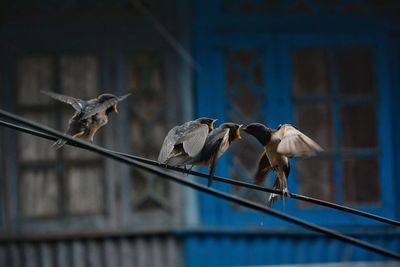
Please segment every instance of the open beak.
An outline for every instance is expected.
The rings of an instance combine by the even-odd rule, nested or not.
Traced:
[[[117,113],[118,113],[118,109],[117,104],[114,104],[113,109],[114,112]]]
[[[243,125],[239,125],[239,126],[236,131],[236,138],[238,139],[242,139],[241,135],[240,134],[240,130]]]

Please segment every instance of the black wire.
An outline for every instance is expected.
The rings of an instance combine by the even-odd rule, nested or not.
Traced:
[[[378,221],[396,226],[400,226],[400,222],[392,219],[387,218],[373,214],[345,206],[330,202],[314,198],[293,193],[291,193],[291,198],[292,198],[311,203],[318,205],[327,207],[364,217]],[[120,155],[125,157],[152,165],[157,166],[176,171],[208,179],[208,174],[203,173],[178,167],[161,164],[156,161],[147,159],[129,154],[111,150],[105,149],[112,153]],[[225,178],[217,176],[214,176],[213,180],[225,183],[260,191],[282,195],[282,191],[279,191],[244,182],[232,179]],[[58,139],[58,138],[51,135],[6,122],[0,120],[0,125],[1,125],[44,138],[49,139],[54,141]],[[70,145],[80,147],[82,147],[77,144],[67,143]]]
[[[260,204],[249,201],[245,199],[198,184],[175,174],[169,173],[157,167],[133,160],[123,156],[115,154],[103,148],[96,145],[72,138],[55,130],[2,110],[0,110],[0,114],[15,121],[18,121],[34,128],[39,129],[58,138],[64,139],[85,149],[124,163],[135,166],[150,172],[169,179],[173,181],[210,194],[238,204],[279,218],[317,232],[325,234],[331,237],[385,256],[400,260],[400,255],[396,253],[360,240],[337,232],[323,227],[318,226],[297,218],[272,209]]]

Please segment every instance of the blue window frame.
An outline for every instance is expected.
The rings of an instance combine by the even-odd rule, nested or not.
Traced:
[[[222,121],[235,120],[246,123],[256,120],[263,120],[270,127],[275,127],[281,123],[299,123],[297,115],[299,101],[306,105],[320,104],[330,106],[331,122],[332,147],[321,155],[320,159],[331,159],[333,184],[336,189],[330,200],[352,206],[363,210],[394,218],[394,207],[393,174],[390,102],[388,47],[387,35],[378,33],[362,34],[298,34],[270,34],[256,35],[224,34],[200,40],[196,51],[200,66],[208,66],[199,70],[197,98],[198,115],[216,117]],[[308,49],[325,51],[327,59],[332,66],[328,72],[329,78],[329,97],[297,97],[293,90],[294,68],[293,64],[294,52]],[[202,222],[211,225],[236,225],[262,227],[278,227],[287,224],[279,220],[233,206],[228,203],[200,194]],[[351,50],[365,52],[375,87],[371,88],[376,94],[340,97],[340,82],[347,81],[343,76],[353,77],[336,65],[346,65],[346,53],[353,57]],[[363,225],[374,225],[373,221],[319,207],[302,207],[293,200],[287,200],[284,207],[279,201],[275,208],[306,219],[326,225],[338,226]],[[348,131],[349,126],[343,115],[358,112],[360,108],[351,109],[355,104],[366,105],[371,114],[376,116],[376,124],[370,126],[376,133],[376,143],[371,145],[371,149],[361,149],[345,146],[347,136],[341,133]],[[350,203],[351,193],[343,191],[343,183],[348,180],[351,170],[358,175],[364,173],[351,160],[369,160],[374,163],[378,179],[371,175],[371,179],[376,181],[378,199],[359,204]],[[235,143],[229,152],[218,161],[217,174],[251,181],[252,172],[241,167],[244,163],[237,160],[237,153],[249,155],[245,147]],[[248,99],[257,100],[255,108],[263,114],[249,115],[235,108],[235,94],[242,103],[249,94],[255,94]],[[298,192],[300,187],[297,160],[291,160],[292,170],[289,180],[289,191]],[[257,200],[264,197],[264,204],[267,195],[237,190],[229,186],[215,183],[215,187]],[[242,95],[230,87],[232,76],[246,89],[246,83],[251,89]],[[243,68],[235,75],[229,74],[230,69],[236,68],[227,66],[234,57],[238,58],[235,64]],[[356,179],[356,186],[362,185],[362,180]],[[306,133],[318,141],[318,136],[314,137],[312,132]],[[246,81],[251,74],[254,73],[252,81]]]

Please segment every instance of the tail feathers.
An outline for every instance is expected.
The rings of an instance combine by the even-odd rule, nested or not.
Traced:
[[[51,147],[56,147],[56,149],[58,149],[65,145],[67,142],[67,141],[62,139],[58,139],[55,143],[53,143]]]
[[[272,189],[275,190],[280,190],[284,193],[281,196],[282,201],[284,206],[285,202],[286,197],[290,197],[290,193],[288,192],[286,179],[285,179],[281,181],[278,176],[276,176]],[[276,203],[279,198],[279,195],[272,193],[271,193],[268,200],[267,205],[268,207],[272,207],[272,204]]]

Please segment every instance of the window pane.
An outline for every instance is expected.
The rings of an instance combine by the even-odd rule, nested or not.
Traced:
[[[331,84],[330,73],[331,68],[329,58],[329,50],[320,48],[303,48],[303,49],[295,49],[292,55],[293,65],[293,92],[295,96],[328,96],[330,93]]]
[[[380,198],[380,189],[378,171],[378,164],[376,159],[357,159],[346,159],[343,161],[344,183],[344,193],[345,191],[344,199],[346,203],[354,203],[358,204],[367,203],[375,203],[379,202]]]
[[[373,57],[373,50],[368,48],[343,48],[337,50],[337,68],[339,87],[340,94],[346,96],[374,95],[376,86],[375,77],[375,65]]]
[[[99,64],[97,56],[92,55],[63,55],[61,58],[61,87],[64,94],[84,99],[90,99],[98,96],[100,92]]]
[[[129,90],[135,94],[135,105],[129,105],[131,115],[130,124],[130,136],[131,150],[147,158],[157,158],[159,150],[168,131],[167,124],[168,112],[166,85],[164,74],[164,67],[161,55],[155,52],[146,52],[144,51],[135,55],[130,61],[128,76]],[[132,210],[142,212],[169,211],[171,195],[171,185],[164,180],[146,172],[136,170],[132,170],[131,175],[131,206]]]
[[[309,196],[321,199],[328,201],[335,201],[335,184],[334,175],[333,160],[329,158],[304,158],[296,160],[296,172],[298,179],[299,189],[300,193]],[[310,204],[304,202],[297,202],[301,206],[306,206]]]
[[[52,148],[51,146],[53,142],[45,139],[40,138],[24,133],[20,133],[18,136],[19,161],[23,162],[43,160],[50,160],[55,159],[56,155],[56,149]],[[55,118],[54,113],[48,112],[50,113],[36,112],[31,112],[21,114],[26,118],[45,125],[49,127],[55,128]]]
[[[104,196],[103,173],[101,167],[92,167],[90,168],[70,168],[67,173],[67,188],[68,192],[67,201],[67,209],[69,213],[74,215],[85,214],[102,213],[104,206]]]
[[[53,61],[52,57],[48,56],[32,56],[20,59],[17,64],[18,98],[18,103],[21,105],[27,105],[45,103],[50,103],[50,98],[43,95],[38,91],[43,90],[52,91],[54,86],[53,81],[53,76],[54,72],[53,67]]]
[[[266,92],[264,77],[264,67],[263,54],[259,51],[255,49],[232,49],[226,52],[225,65],[225,71],[226,87],[225,92],[228,102],[228,121],[234,121],[241,122],[245,124],[252,122],[265,122],[265,114],[264,110],[266,99],[265,90]],[[256,170],[258,161],[263,148],[254,138],[249,137],[244,139],[239,142],[233,142],[230,148],[231,152],[230,167],[230,176],[235,179],[253,183],[253,176]],[[241,187],[233,186],[232,189],[234,193],[250,200],[265,204],[267,199],[266,193],[257,192]],[[235,209],[241,210],[244,208],[234,204]]]
[[[242,117],[247,118],[253,117],[262,111],[265,100],[264,97],[264,89],[263,66],[261,60],[262,56],[260,52],[251,50],[234,50],[236,51],[231,51],[227,54],[226,67],[226,80],[227,82],[226,93],[229,99],[230,109],[230,119],[234,121],[242,118],[233,118],[240,114]]]
[[[372,104],[355,104],[353,105],[345,105],[341,107],[341,132],[342,148],[347,149],[353,148],[354,149],[373,149],[377,147],[377,124],[375,106]]]
[[[21,194],[20,194],[22,213],[22,217],[40,217],[53,216],[59,214],[59,209],[58,205],[59,201],[59,185],[54,171],[50,170],[37,170],[33,171],[21,171]]]
[[[326,150],[333,150],[333,136],[332,123],[331,106],[324,104],[315,104],[311,105],[303,104],[299,104],[295,106],[296,122],[296,126],[304,133],[309,136],[319,144]]]

